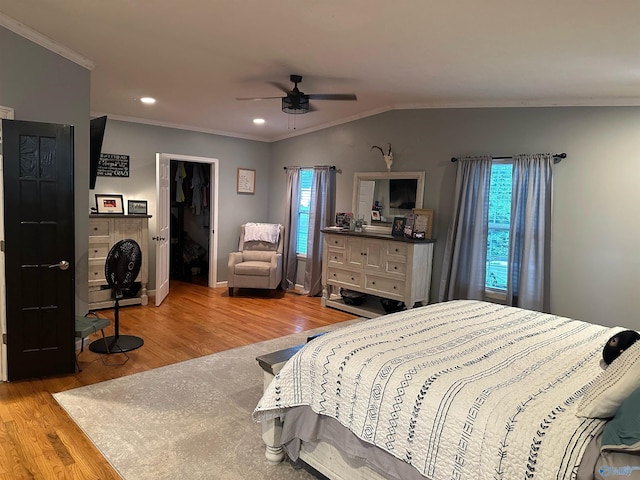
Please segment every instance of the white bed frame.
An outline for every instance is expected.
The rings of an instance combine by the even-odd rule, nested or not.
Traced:
[[[299,453],[300,459],[327,477],[333,480],[385,480],[385,478],[364,464],[345,458],[336,447],[326,442],[320,442],[316,444],[311,444],[303,442]],[[262,422],[262,438],[266,446],[265,457],[270,464],[280,464],[285,456],[281,441],[282,423],[278,417],[267,421]],[[264,370],[264,381],[263,388],[266,390],[274,376],[287,361],[271,366],[273,373]]]
[[[327,477],[333,480],[385,480],[385,478],[364,464],[345,458],[336,447],[326,442],[320,442],[313,444],[302,442],[299,454],[300,459]],[[266,445],[265,455],[269,463],[278,464],[284,459],[285,453],[281,444],[282,422],[278,419],[273,419],[262,423],[263,431],[262,438]]]

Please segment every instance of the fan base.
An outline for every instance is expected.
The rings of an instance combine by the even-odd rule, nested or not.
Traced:
[[[143,339],[135,336],[127,335],[122,335],[118,336],[109,336],[104,339],[99,339],[94,341],[89,345],[89,349],[93,352],[102,354],[119,353],[127,352],[141,347],[144,343]]]

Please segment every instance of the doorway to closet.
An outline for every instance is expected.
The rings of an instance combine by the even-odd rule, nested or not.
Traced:
[[[205,163],[173,160],[170,163],[170,178],[175,179],[171,183],[170,196],[171,200],[170,217],[170,280],[178,280],[208,286],[210,228],[210,215],[209,186],[210,170]]]
[[[169,292],[170,280],[179,280],[212,287],[216,287],[217,277],[217,239],[215,234],[217,226],[217,182],[218,159],[161,153],[157,155],[156,175],[157,205],[158,209],[156,245],[156,305],[159,305]]]

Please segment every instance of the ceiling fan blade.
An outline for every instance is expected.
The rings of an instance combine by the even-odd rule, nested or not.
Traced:
[[[272,97],[236,97],[236,100],[243,100],[241,101],[248,100],[261,100],[276,99],[280,99],[283,97],[279,96],[274,96]]]
[[[278,82],[271,81],[266,83],[270,83],[269,84],[274,86],[283,92],[288,94],[289,93],[291,92],[291,88]]]
[[[315,100],[348,100],[353,101],[357,100],[356,94],[308,94],[308,98]]]

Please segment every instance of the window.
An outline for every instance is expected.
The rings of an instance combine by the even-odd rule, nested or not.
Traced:
[[[509,235],[511,212],[512,174],[512,164],[507,162],[493,162],[490,183],[489,206],[489,219],[487,245],[487,262],[485,288],[493,290],[506,291],[507,286],[509,243]]]
[[[296,253],[302,256],[306,256],[307,252],[307,245],[309,222],[309,215],[311,196],[312,179],[313,175],[313,169],[300,169],[300,176],[299,204],[298,217],[298,221],[297,240]]]

